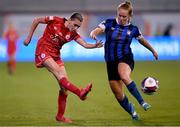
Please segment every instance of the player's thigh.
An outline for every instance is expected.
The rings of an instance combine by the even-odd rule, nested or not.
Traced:
[[[54,58],[49,57],[51,58],[47,58],[43,63],[44,66],[51,72],[52,72],[58,69],[59,67],[57,63],[52,59]]]
[[[64,65],[59,65],[58,63],[59,69],[60,71],[62,76],[68,78],[68,76]]]
[[[131,70],[130,66],[126,63],[122,63],[124,62],[118,64],[118,72],[121,78],[125,84],[129,84],[130,81],[131,83],[131,77],[130,79],[131,74]]]
[[[118,73],[121,75],[119,76],[124,75],[130,75],[131,74],[131,70],[130,66],[126,63],[122,63],[124,62],[118,64]]]
[[[116,97],[117,98],[121,100],[123,99],[124,92],[123,91],[123,87],[124,83],[120,80],[119,81],[115,80],[110,80],[109,83],[112,91]]]
[[[50,58],[46,59],[43,63],[43,64],[48,70],[49,71],[52,73],[54,73],[52,74],[56,76],[55,77],[59,80],[63,77],[65,77],[67,75],[64,67],[63,66],[59,66],[53,58]]]

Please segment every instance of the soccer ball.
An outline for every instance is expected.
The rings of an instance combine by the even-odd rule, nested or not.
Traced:
[[[146,94],[152,95],[152,94],[158,90],[159,86],[159,82],[156,78],[152,77],[146,77],[141,83],[141,90]]]

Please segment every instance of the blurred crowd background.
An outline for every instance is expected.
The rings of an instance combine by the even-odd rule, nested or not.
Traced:
[[[22,37],[27,31],[34,17],[44,16],[45,15],[55,15],[68,17],[71,13],[75,11],[83,13],[85,20],[82,27],[80,31],[84,36],[88,36],[89,32],[95,27],[102,21],[108,17],[114,17],[116,14],[116,9],[117,5],[123,1],[121,0],[12,0],[1,0],[0,5],[0,33],[2,34],[6,27],[8,22],[13,22]],[[166,0],[132,0],[134,8],[134,12],[133,23],[137,24],[140,28],[142,33],[147,36],[151,36],[164,35],[166,30],[172,26],[171,35],[178,36],[180,35],[180,24],[179,26],[180,18],[180,7],[179,9],[180,1],[178,0],[170,0],[172,1]],[[42,34],[41,29],[39,29],[36,34]]]
[[[88,39],[90,31],[96,27],[100,22],[108,18],[112,18],[116,16],[116,7],[124,0],[0,0],[0,34],[2,35],[7,29],[8,24],[11,23],[14,25],[20,36],[21,42],[25,36],[26,36],[32,22],[35,17],[39,17],[49,15],[55,15],[59,16],[66,17],[70,16],[73,12],[81,12],[84,17],[84,21],[82,26],[79,30],[79,33],[86,39]],[[167,36],[180,37],[180,9],[179,4],[180,6],[180,1],[178,0],[131,0],[134,8],[134,13],[132,22],[139,27],[144,36],[151,37],[163,36]],[[34,37],[40,37],[43,33],[44,25],[40,25],[36,31]],[[179,42],[178,44],[178,54],[179,52]],[[180,41],[178,40],[171,40],[174,41]],[[0,50],[2,53],[2,47]]]

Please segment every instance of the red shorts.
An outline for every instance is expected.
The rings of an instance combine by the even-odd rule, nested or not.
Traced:
[[[16,54],[16,46],[14,45],[15,46],[11,45],[12,46],[8,45],[7,52],[8,55],[11,56]]]
[[[35,61],[36,67],[41,68],[45,66],[43,64],[46,59],[51,58],[59,65],[62,66],[64,66],[64,64],[60,57],[59,58],[60,54],[59,50],[56,50],[54,49],[50,46],[43,44],[48,40],[44,40],[42,37],[38,42],[38,44],[36,48],[36,52],[35,55],[36,53],[35,57]]]
[[[50,58],[54,59],[56,63],[60,66],[64,66],[64,64],[62,60],[61,61],[60,57],[54,57],[45,52],[42,53],[38,55],[35,55],[35,63],[37,68],[41,68],[44,67],[43,63],[46,59]]]

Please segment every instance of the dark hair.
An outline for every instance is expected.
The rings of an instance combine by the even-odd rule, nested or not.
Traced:
[[[71,20],[78,19],[81,23],[83,20],[83,18],[81,14],[76,12],[74,12],[70,17]]]
[[[119,5],[117,8],[119,10],[121,8],[125,9],[129,11],[129,15],[132,16],[133,14],[133,9],[132,5],[130,1],[126,1],[120,4]]]

